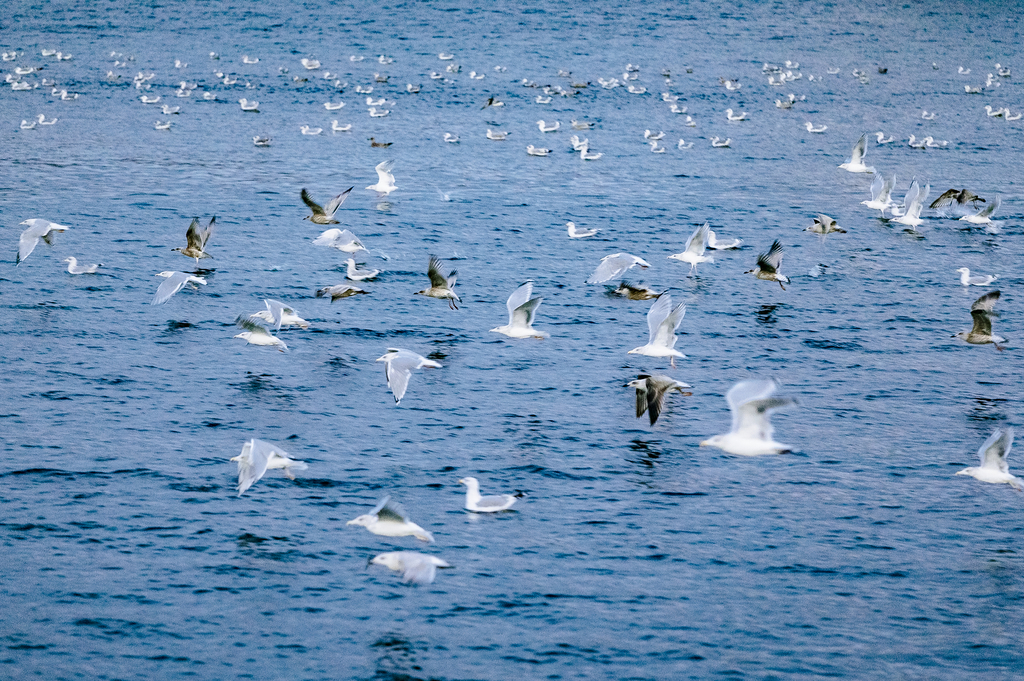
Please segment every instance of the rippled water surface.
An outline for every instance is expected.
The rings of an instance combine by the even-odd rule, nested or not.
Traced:
[[[5,464],[0,475],[0,676],[7,678],[401,679],[940,678],[1015,679],[1022,673],[1024,494],[955,475],[997,425],[1021,425],[1022,123],[985,116],[984,105],[1023,110],[1020,9],[1012,2],[964,5],[643,3],[153,4],[145,6],[14,1],[0,21],[1,48],[25,53],[2,67],[44,66],[23,81],[51,79],[79,99],[60,102],[48,85],[26,92],[0,87],[0,212],[2,218],[0,428]],[[938,193],[960,186],[1002,201],[997,235],[927,212],[918,238],[862,207],[872,177],[837,170],[859,135],[881,129],[898,141],[868,148],[867,163],[897,177],[899,199],[915,176]],[[617,299],[585,281],[602,256],[625,250],[653,264],[630,275],[688,304],[677,347],[688,356],[672,370],[665,361],[625,353],[646,341],[646,303]],[[776,439],[794,447],[791,455],[742,459],[697,444],[730,424],[724,394],[735,381],[773,376],[801,406],[775,416]],[[321,201],[354,185],[338,217],[372,249],[366,265],[384,270],[365,296],[328,303],[313,291],[344,280],[344,253],[311,245],[321,228],[302,220],[301,187]],[[176,252],[191,217],[217,215],[204,286],[151,307],[158,271],[195,268]],[[960,287],[956,267],[999,275],[1002,351],[951,338],[970,324],[969,304],[986,289]],[[273,441],[310,467],[293,483],[274,470],[239,499],[231,458],[251,436]],[[289,353],[242,344],[233,319],[261,308],[265,297],[292,303],[312,328],[282,330]],[[390,492],[438,541],[383,538],[344,524]],[[642,371],[665,373],[693,385],[691,397],[673,396],[656,426],[635,418],[629,381]],[[426,550],[453,563],[431,586],[408,586],[368,558],[395,549]],[[505,298],[526,279],[544,299],[535,322],[549,340],[511,340],[487,330],[505,323]],[[374,360],[393,345],[436,359],[444,368],[416,373],[397,407]],[[743,238],[742,250],[719,252],[693,276],[671,256],[706,219],[722,238]],[[525,491],[514,512],[481,518],[462,510],[464,475],[491,491]],[[431,253],[458,269],[461,310],[418,296]],[[15,268],[20,221],[34,216],[71,226]],[[784,243],[788,289],[743,274],[776,237]],[[148,94],[181,109],[168,132],[153,129],[164,116],[131,85],[137,72],[155,73]],[[393,158],[398,189],[383,206],[370,190],[376,163]],[[585,133],[601,160],[584,163],[569,148],[572,118],[596,123]],[[627,63],[637,64],[646,95],[600,87],[598,79],[621,78]],[[775,88],[761,67],[796,60],[802,79]],[[539,86],[589,81],[574,97],[535,104]],[[802,230],[822,211],[849,231],[822,238]],[[388,117],[369,118],[357,84],[387,99]],[[99,275],[71,277],[61,259],[105,263]],[[1013,71],[978,95],[967,95],[999,62]],[[670,112],[660,92],[676,93],[698,126]],[[911,150],[909,135],[949,140],[947,149]],[[565,221],[602,231],[591,240],[568,240]],[[644,130],[665,131],[666,154],[651,154]],[[18,123],[42,113],[58,123],[23,132]],[[784,111],[773,102],[791,92],[807,99]],[[485,139],[487,127],[512,132],[505,143]],[[199,85],[191,98],[174,97],[180,81]],[[553,149],[546,159],[526,155],[527,143]],[[561,121],[560,131],[542,135],[536,120]],[[240,111],[241,97],[260,101],[259,114]],[[728,108],[748,112],[748,122],[726,122]],[[44,48],[73,54],[69,62],[39,55]],[[326,127],[322,136],[301,136],[301,124]],[[732,138],[731,149],[712,149],[713,135]],[[317,57],[323,69],[306,72],[300,58]],[[804,121],[829,126],[824,135],[805,132]],[[257,133],[273,137],[270,148],[253,147]],[[323,71],[349,84],[340,96]],[[331,134],[333,118],[354,131]],[[481,109],[491,95],[506,106]]]

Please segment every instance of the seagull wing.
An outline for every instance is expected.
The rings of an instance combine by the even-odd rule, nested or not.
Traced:
[[[262,478],[267,469],[270,453],[266,446],[268,444],[258,439],[253,439],[246,442],[238,459],[238,492],[240,497],[253,484]]]
[[[351,187],[335,197],[334,196],[323,210],[323,212],[328,218],[332,218],[340,206],[344,203],[350,192],[355,188]]]
[[[507,300],[507,308],[509,316],[509,325],[514,325],[516,318],[516,310],[529,301],[532,293],[532,282],[529,281],[523,284],[512,293]]]
[[[917,199],[920,189],[919,183],[915,179],[910,186],[905,196],[903,205],[909,215],[910,210],[909,210],[912,205]]]
[[[212,235],[215,225],[216,217],[214,216],[207,225],[207,227],[199,232],[200,240],[200,250],[204,250],[207,243]]]
[[[874,201],[878,201],[883,191],[886,181],[881,174],[875,175],[875,177],[870,188],[871,200]]]
[[[158,288],[151,304],[154,305],[159,305],[166,302],[183,287],[188,280],[189,276],[187,273],[178,272],[174,272],[171,276],[166,278]]]
[[[510,323],[511,326],[517,326],[523,328],[528,328],[532,327],[537,310],[543,299],[539,297],[527,301],[515,309],[511,316]]]
[[[636,417],[639,418],[648,410],[648,400],[649,376],[645,375],[639,375],[638,377],[642,382],[642,387],[636,387]]]
[[[625,254],[620,253],[604,257],[587,282],[591,284],[604,282],[617,277],[627,270],[633,263],[630,257]]]
[[[1008,473],[1007,457],[1012,446],[1014,435],[1014,431],[1011,426],[1004,429],[997,429],[978,450],[982,468],[991,468],[996,469],[1003,473]]]
[[[934,201],[929,206],[930,209],[937,209],[949,206],[959,202],[959,198],[960,192],[955,189],[950,189],[943,193]]]
[[[649,377],[646,382],[647,386],[646,397],[646,406],[649,416],[650,425],[654,425],[658,419],[664,407],[665,395],[669,384],[657,381],[654,377]]]
[[[400,402],[406,392],[413,368],[419,363],[417,362],[413,363],[407,355],[414,355],[405,351],[400,351],[391,355],[385,362],[387,384],[392,391],[397,405]]]
[[[996,290],[983,295],[980,297],[972,304],[971,309],[972,314],[976,311],[983,311],[987,313],[991,313],[1001,294],[1000,290]]]
[[[203,245],[201,234],[199,227],[199,222],[198,218],[193,218],[186,232],[187,248],[202,251]]]
[[[977,213],[977,217],[987,217],[991,216],[998,207],[999,207],[1001,200],[997,197],[989,204]]]
[[[391,171],[394,165],[394,161],[389,160],[381,163],[376,166],[375,169],[378,175],[379,182],[384,185],[388,185],[394,183],[394,178],[390,171]]]
[[[769,398],[778,389],[778,384],[773,380],[750,380],[737,383],[726,394],[726,399],[732,413],[732,432],[739,432],[743,424],[740,414],[741,407],[747,402]]]
[[[850,163],[854,165],[861,164],[866,151],[866,143],[867,139],[866,134],[861,136],[852,149]]]
[[[33,251],[37,245],[40,237],[39,230],[34,227],[30,227],[21,234],[19,242],[19,248],[16,261],[16,265],[29,256]]]
[[[672,301],[670,295],[662,295],[651,307],[647,315],[647,321],[649,329],[649,344],[652,345],[656,344],[662,324],[669,316],[672,310]]]
[[[675,332],[678,328],[685,313],[686,307],[684,303],[680,303],[672,309],[670,313],[666,315],[657,329],[657,334],[651,340],[651,344],[668,348],[673,348],[677,340]]]
[[[283,316],[286,310],[291,310],[282,303],[278,301],[270,299],[265,299],[265,304],[275,327],[275,332],[279,331],[283,320]]]
[[[781,261],[784,254],[783,247],[779,240],[775,240],[767,252],[759,256],[757,264],[762,271],[776,273],[781,264]]]
[[[263,319],[255,315],[246,316],[241,314],[235,321],[236,325],[252,333],[267,335],[271,335],[268,329],[264,326],[265,322]]]
[[[424,585],[432,583],[435,579],[436,575],[436,565],[426,557],[405,555],[403,558],[404,571],[403,576],[403,582]]]
[[[886,202],[890,202],[891,192],[896,184],[896,178],[895,173],[890,179],[886,181],[882,192],[878,198],[882,201]]]
[[[324,209],[318,204],[312,200],[305,188],[303,188],[300,195],[301,199],[310,209],[314,215],[325,215]]]
[[[992,323],[990,313],[984,310],[972,310],[971,313],[973,321],[973,327],[970,333],[975,334],[980,334],[988,336],[992,335]]]
[[[698,256],[702,256],[705,252],[709,237],[710,228],[707,222],[693,232],[687,241],[685,246],[684,251],[693,253]]]
[[[401,523],[408,522],[408,515],[404,510],[397,502],[393,501],[388,496],[387,501],[380,505],[376,513],[378,521]]]
[[[432,287],[437,288],[445,288],[448,284],[448,279],[442,274],[441,267],[441,261],[436,257],[432,256],[429,261],[428,266],[428,275]]]

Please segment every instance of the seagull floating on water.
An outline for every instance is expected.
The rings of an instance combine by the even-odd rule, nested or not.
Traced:
[[[958,471],[955,475],[966,475],[971,476],[983,482],[998,484],[1008,484],[1016,491],[1024,491],[1024,486],[1021,479],[1009,473],[1007,459],[1012,447],[1014,436],[1014,429],[1010,427],[996,429],[982,445],[978,451],[981,466],[977,467],[969,467]]]
[[[384,566],[393,571],[402,573],[402,583],[411,584],[426,585],[434,582],[437,568],[448,568],[452,567],[448,562],[434,556],[417,552],[407,551],[381,553],[371,559],[370,563]]]
[[[548,156],[551,150],[544,148],[537,148],[532,145],[528,145],[526,148],[527,154],[533,156],[542,156],[540,157]]]
[[[727,120],[733,122],[737,122],[746,120],[747,112],[743,112],[738,114],[734,114],[733,110],[730,108],[726,110]]]
[[[355,281],[362,281],[375,278],[381,271],[376,269],[370,270],[358,270],[354,258],[350,258],[346,261],[347,265],[347,273],[346,278]]]
[[[574,222],[570,221],[566,223],[569,238],[574,239],[586,238],[594,235],[601,230],[597,229],[585,230],[578,229]]]
[[[713,446],[735,455],[750,456],[785,453],[791,451],[790,447],[772,440],[773,428],[769,420],[772,411],[797,404],[792,398],[773,397],[779,386],[774,380],[750,380],[737,383],[725,395],[732,414],[732,425],[729,433],[714,436],[701,442],[699,446]]]
[[[301,461],[291,459],[289,455],[277,446],[259,439],[253,438],[244,444],[240,454],[229,460],[237,463],[238,469],[238,497],[263,477],[267,470],[281,469],[290,480],[295,480],[294,470],[306,470],[309,466]]]
[[[609,255],[603,257],[600,263],[591,276],[585,283],[591,284],[602,283],[619,277],[628,270],[634,266],[638,266],[644,269],[650,267],[650,264],[641,258],[627,253],[618,253]]]
[[[494,140],[506,140],[510,132],[494,131],[488,128],[486,134],[487,139]]]
[[[390,500],[390,496],[385,496],[370,512],[347,522],[347,526],[362,526],[372,533],[382,536],[393,537],[413,536],[425,542],[434,542],[433,535],[409,520],[408,516],[398,504]]]
[[[719,250],[738,249],[742,243],[742,239],[735,239],[723,241],[717,240],[715,232],[709,229],[707,247],[713,250]]]
[[[20,225],[27,225],[26,229],[21,233],[19,241],[19,248],[16,258],[16,266],[30,255],[38,244],[40,239],[52,246],[53,233],[68,231],[68,227],[41,218],[34,218],[23,221]]]
[[[730,146],[731,142],[731,138],[724,140],[717,136],[713,136],[711,139],[711,143],[712,147],[717,148],[725,148]]]
[[[986,286],[994,281],[998,278],[998,275],[979,275],[971,276],[969,268],[963,267],[956,270],[960,275],[960,283],[964,286],[968,286],[972,285],[979,286]]]
[[[489,331],[503,334],[512,338],[547,338],[550,334],[534,329],[533,325],[537,309],[541,303],[542,298],[531,298],[532,292],[532,282],[528,281],[516,289],[507,300],[507,307],[509,318],[507,325],[494,328]]]
[[[353,124],[349,123],[350,124],[341,125],[337,119],[333,119],[332,122],[332,132],[349,132],[353,129]]]
[[[675,357],[686,358],[684,354],[674,348],[677,338],[675,334],[685,314],[685,304],[681,303],[673,308],[671,296],[664,293],[650,308],[647,317],[649,332],[649,340],[647,344],[630,350],[627,354],[639,354],[652,357],[669,357],[671,366],[675,368]]]
[[[470,511],[484,513],[490,513],[508,510],[523,495],[515,495],[509,494],[481,496],[479,488],[479,481],[474,477],[463,477],[457,482],[467,486],[466,498],[464,508]]]
[[[448,275],[444,275],[441,270],[442,264],[437,257],[431,256],[428,263],[428,276],[431,284],[429,288],[416,292],[415,294],[434,298],[447,300],[449,305],[450,309],[458,309],[456,302],[461,302],[459,296],[454,292],[453,288],[457,280],[457,270],[453,269]]]
[[[813,133],[823,133],[828,129],[828,125],[823,125],[816,127],[809,121],[805,123],[805,127],[808,132]]]
[[[637,379],[627,383],[626,387],[636,388],[636,418],[641,418],[645,412],[649,415],[650,425],[654,425],[664,408],[665,398],[669,391],[676,390],[686,397],[693,394],[683,390],[693,386],[673,379],[667,376],[640,374]]]
[[[308,125],[301,125],[300,130],[301,134],[306,135],[318,135],[322,133],[323,129],[321,128],[312,128]]]
[[[98,268],[103,264],[78,265],[76,257],[68,257],[62,261],[68,263],[67,271],[72,275],[89,274],[97,273]]]

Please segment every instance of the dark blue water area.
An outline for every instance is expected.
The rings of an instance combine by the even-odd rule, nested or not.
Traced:
[[[111,3],[13,2],[0,19],[1,69],[30,90],[0,84],[0,306],[4,311],[0,381],[0,677],[15,679],[676,679],[1017,679],[1024,668],[1024,494],[956,475],[996,427],[1022,424],[1022,121],[987,116],[983,106],[1023,111],[1020,9],[1013,3],[454,3],[153,3],[128,9]],[[916,235],[863,206],[873,176],[838,170],[861,134],[871,133],[865,161],[896,180],[899,201],[914,177],[938,194],[963,186],[1001,204],[989,230],[927,211]],[[739,458],[698,443],[730,428],[725,393],[739,380],[774,377],[799,406],[774,415],[775,436],[792,454]],[[585,282],[605,254],[632,252],[652,265],[627,274],[686,303],[676,363],[626,352],[647,342],[647,302],[625,300]],[[346,254],[311,243],[326,228],[303,220],[302,187],[320,201],[355,187],[336,217],[370,249],[356,260],[383,271],[362,296],[329,302],[314,291],[344,281]],[[218,224],[199,268],[207,283],[151,306],[161,271],[198,269],[177,252],[192,217]],[[274,470],[238,498],[234,457],[255,436],[309,464],[293,482]],[[291,304],[311,327],[280,330],[289,352],[244,344],[234,319],[261,310],[267,297]],[[437,542],[379,536],[346,524],[390,493]],[[635,417],[631,378],[652,371],[692,384],[690,397],[673,394],[655,426]],[[535,324],[551,338],[516,340],[488,331],[506,322],[505,298],[527,279],[543,299]],[[421,550],[451,562],[432,585],[412,586],[368,558],[390,550]],[[396,406],[378,359],[390,346],[412,350],[443,365],[413,374],[406,397]],[[696,268],[668,259],[703,222],[744,245]],[[993,327],[1007,347],[968,345],[953,335],[971,327],[970,303],[995,287],[1002,291]],[[485,517],[463,511],[462,476],[479,477],[484,492],[525,492],[512,511]],[[459,310],[420,295],[430,255],[458,271]],[[70,227],[15,266],[21,221],[38,216]],[[776,238],[783,243],[787,289],[745,273]],[[372,190],[376,164],[392,158],[397,190],[382,202]],[[990,288],[960,286],[957,267],[1000,277]],[[823,237],[804,231],[821,212],[848,230]],[[771,86],[762,65],[789,62],[796,80]],[[62,260],[103,263],[97,275],[70,276]],[[583,163],[569,143],[584,135],[601,158]],[[592,239],[569,240],[565,222],[602,230]],[[945,149],[911,149],[909,135],[948,141]],[[665,153],[652,153],[644,131],[663,132]],[[372,119],[364,100],[372,94],[391,114]],[[600,84],[625,75],[638,94]],[[673,114],[660,93],[675,95],[687,114]],[[56,124],[21,130],[41,113]],[[527,156],[526,145],[551,148],[549,157]],[[240,98],[259,101],[259,113],[242,112]],[[540,133],[537,120],[561,123],[558,132]],[[728,122],[725,109],[747,112],[748,121]],[[511,132],[506,141],[487,140],[487,129]],[[879,147],[876,130],[896,139]]]

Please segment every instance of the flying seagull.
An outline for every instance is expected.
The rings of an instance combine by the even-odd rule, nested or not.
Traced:
[[[326,230],[313,240],[313,244],[334,248],[349,253],[356,253],[362,251],[368,251],[361,242],[351,231],[344,229],[333,228]]]
[[[394,177],[390,172],[394,165],[394,161],[384,161],[377,165],[375,169],[378,175],[378,180],[377,184],[369,186],[365,189],[376,191],[379,198],[385,197],[397,189],[394,182]]]
[[[967,189],[959,189],[951,188],[943,193],[934,201],[929,206],[930,209],[942,211],[947,208],[952,208],[961,212],[967,209],[969,203],[976,211],[978,202],[986,203],[985,199],[980,197]]]
[[[267,470],[282,469],[284,473],[289,479],[294,480],[295,476],[292,470],[306,470],[309,466],[304,462],[291,459],[289,455],[277,446],[259,439],[252,438],[244,444],[240,454],[229,460],[237,463],[238,469],[238,496],[240,496],[256,482],[262,478]]]
[[[675,357],[686,358],[684,354],[674,348],[677,338],[675,334],[685,314],[685,304],[681,303],[673,308],[671,295],[663,294],[651,307],[647,316],[647,321],[649,329],[649,340],[647,344],[630,350],[627,354],[638,354],[654,357],[670,357],[671,367],[675,367]]]
[[[1000,296],[1000,291],[996,290],[983,295],[974,302],[971,307],[971,313],[974,325],[970,331],[961,331],[954,336],[972,344],[986,344],[991,343],[999,350],[1004,349],[997,344],[1007,340],[992,333],[992,319],[994,307]]]
[[[151,303],[153,305],[159,305],[164,303],[184,287],[188,283],[192,285],[192,288],[197,288],[195,284],[206,285],[207,281],[203,278],[180,272],[172,271],[167,271],[156,274],[167,279],[159,286]]]
[[[538,308],[543,298],[531,298],[532,292],[532,282],[526,282],[515,290],[509,297],[507,301],[507,308],[509,316],[509,321],[507,325],[494,328],[489,331],[500,333],[513,338],[545,338],[550,337],[548,333],[534,329],[532,325]]]
[[[670,259],[674,259],[691,264],[691,273],[695,272],[697,264],[704,262],[714,262],[713,256],[704,256],[710,236],[710,230],[709,223],[705,222],[703,225],[693,232],[687,241],[683,252],[668,256]]]
[[[623,280],[618,287],[607,286],[609,293],[625,297],[631,300],[643,300],[656,299],[665,293],[664,291],[660,292],[655,291],[649,287],[639,285],[633,285]]]
[[[814,219],[814,223],[803,231],[809,231],[823,235],[835,232],[842,233],[846,233],[846,230],[838,226],[836,220],[824,214],[818,214]]]
[[[838,167],[852,173],[874,173],[876,169],[864,165],[863,160],[866,150],[866,135],[862,135],[854,146],[851,152],[851,157]]]
[[[337,299],[349,297],[361,294],[369,294],[369,292],[354,286],[343,284],[339,284],[331,286],[325,287],[317,290],[315,294],[317,298],[330,296],[332,304]]]
[[[969,467],[958,471],[955,475],[969,475],[983,482],[1008,484],[1017,491],[1024,491],[1021,479],[1009,473],[1007,459],[1013,443],[1014,430],[1011,426],[1003,429],[996,429],[978,450],[981,465],[977,467]]]
[[[639,374],[637,379],[629,382],[625,386],[635,388],[636,394],[636,417],[640,419],[645,412],[649,415],[650,425],[654,425],[664,408],[665,397],[669,391],[676,390],[685,396],[693,394],[682,389],[693,387],[663,375],[655,375]]]
[[[385,496],[370,512],[347,522],[347,526],[362,526],[372,533],[382,536],[392,537],[413,536],[425,542],[434,542],[433,535],[409,520],[408,516],[398,504],[390,501],[390,496]]]
[[[265,322],[259,316],[246,316],[242,315],[236,318],[236,325],[244,329],[244,331],[234,336],[234,338],[242,338],[249,344],[265,346],[277,347],[279,351],[284,352],[288,349],[286,344],[282,340],[271,334],[269,330],[264,326]]]
[[[396,404],[400,403],[406,392],[412,371],[424,368],[442,368],[438,362],[428,359],[410,351],[397,348],[388,348],[387,353],[375,361],[380,362],[385,362],[386,381],[394,396]]]
[[[431,284],[429,288],[414,293],[418,295],[422,295],[438,299],[444,299],[448,301],[450,309],[459,309],[454,303],[462,301],[453,289],[457,279],[457,270],[452,270],[448,275],[444,275],[441,270],[442,265],[440,260],[432,255],[428,263],[428,276]]]
[[[322,207],[311,199],[305,188],[302,189],[300,194],[302,201],[312,210],[312,215],[302,218],[317,224],[340,224],[333,218],[336,212],[344,202],[354,187],[351,187],[340,194],[332,198],[325,207]]]
[[[650,264],[641,258],[627,253],[618,253],[609,255],[603,257],[600,263],[586,283],[591,284],[602,283],[618,277],[634,266],[638,265],[643,269],[650,267]]]
[[[193,218],[187,230],[186,234],[187,246],[184,248],[174,248],[173,251],[177,251],[186,256],[195,259],[197,264],[201,258],[210,258],[211,256],[205,252],[205,246],[212,234],[215,224],[216,217],[214,216],[210,221],[205,229],[199,229],[199,218]]]
[[[756,278],[760,279],[778,282],[784,291],[783,283],[789,283],[790,279],[778,272],[783,255],[783,248],[780,240],[775,240],[768,251],[759,255],[756,267],[744,273],[755,273]]]
[[[784,453],[790,451],[789,447],[772,440],[773,428],[769,420],[771,411],[796,404],[794,399],[782,397],[773,397],[779,385],[773,380],[750,380],[737,383],[725,395],[732,414],[732,425],[729,433],[714,436],[700,443],[701,446],[714,446],[732,454],[747,456]]]
[[[434,583],[437,568],[448,568],[452,567],[448,562],[434,556],[417,552],[407,551],[381,553],[371,559],[370,563],[384,566],[395,572],[402,572],[402,581],[407,584],[413,584],[424,585]]]
[[[19,248],[16,259],[16,266],[31,254],[41,239],[51,246],[54,232],[61,232],[68,231],[68,227],[39,218],[32,218],[19,223],[28,226],[21,234],[19,242]]]

